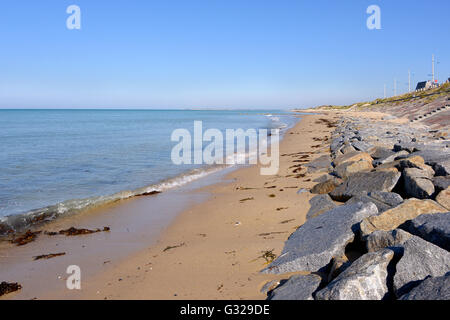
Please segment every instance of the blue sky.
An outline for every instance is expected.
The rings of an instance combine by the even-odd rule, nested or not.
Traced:
[[[398,93],[407,91],[408,69],[413,72],[413,82],[430,78],[432,53],[436,54],[438,78],[450,77],[450,25],[449,21],[450,1],[372,0],[311,1],[293,0],[113,0],[106,1],[98,0],[2,0],[0,10],[0,108],[194,108],[201,107],[280,108],[303,107],[324,104],[344,104],[381,97],[386,82],[388,95],[392,95],[394,77],[398,79]],[[66,8],[73,3],[81,8],[81,30],[67,30],[66,25]],[[381,7],[381,30],[367,30],[367,6],[375,4]]]

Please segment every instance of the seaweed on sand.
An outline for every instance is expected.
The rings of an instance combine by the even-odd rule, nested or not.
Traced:
[[[80,229],[73,227],[63,230],[58,231],[60,232],[45,232],[46,235],[55,236],[53,235],[62,234],[68,236],[72,236],[83,235],[101,232],[106,232],[110,231],[110,227],[105,227],[102,229],[97,228],[96,230],[85,229],[83,228]]]
[[[63,252],[62,253],[58,253],[42,255],[37,256],[33,257],[33,259],[34,261],[42,259],[49,259],[59,256],[65,255],[67,253]]]
[[[21,289],[22,287],[21,285],[17,283],[13,283],[1,282],[0,285],[0,296],[17,291]]]
[[[267,265],[268,264],[271,263],[276,258],[276,254],[273,253],[274,249],[271,250],[261,251],[262,255],[253,260],[252,261],[252,262],[257,260],[261,258],[265,260]]]
[[[168,246],[162,251],[165,252],[169,250],[181,247],[185,245],[184,241],[183,243],[176,245],[172,246]]]
[[[32,232],[30,229],[23,234],[11,240],[10,242],[19,246],[25,245],[31,242],[36,240],[37,236],[37,235],[41,233],[41,231]]]

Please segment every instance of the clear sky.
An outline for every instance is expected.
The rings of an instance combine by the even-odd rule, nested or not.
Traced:
[[[324,104],[345,104],[382,97],[385,82],[388,95],[392,95],[394,78],[398,80],[398,93],[407,91],[408,69],[413,72],[412,81],[431,79],[431,55],[435,53],[437,61],[437,75],[440,80],[450,77],[450,0],[423,1],[409,0],[341,0],[337,1],[269,0],[41,0],[1,0],[0,8],[0,108],[187,108],[210,107],[275,108],[303,107]],[[81,8],[81,30],[69,30],[66,26],[66,8],[73,3]],[[373,3],[381,8],[381,30],[368,30],[366,8]]]

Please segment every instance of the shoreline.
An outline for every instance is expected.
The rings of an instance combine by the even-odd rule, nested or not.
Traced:
[[[42,295],[39,299],[265,299],[267,294],[260,292],[261,287],[268,281],[285,278],[259,273],[271,258],[263,253],[272,253],[278,256],[287,237],[300,225],[304,223],[309,197],[306,193],[296,194],[299,189],[313,187],[312,179],[321,174],[304,175],[305,167],[299,175],[293,166],[297,165],[295,158],[289,157],[290,153],[304,152],[311,160],[321,155],[325,151],[317,146],[317,141],[333,131],[323,123],[316,123],[318,119],[328,117],[321,115],[306,115],[292,128],[286,133],[280,145],[280,170],[277,176],[259,176],[259,164],[234,170],[219,183],[206,186],[193,192],[195,194],[209,193],[207,199],[188,207],[175,218],[162,233],[155,244],[115,264],[100,274],[84,282],[81,290],[76,292],[63,289]]]
[[[52,231],[68,227],[74,225],[77,227],[90,228],[102,228],[108,225],[112,218],[107,216],[109,211],[114,211],[114,208],[125,206],[125,208],[131,204],[135,203],[140,210],[145,204],[145,200],[155,197],[159,197],[169,193],[171,191],[153,196],[120,201],[118,205],[116,204],[106,205],[89,212],[61,218],[46,224],[42,229],[47,229]],[[90,245],[104,249],[104,245],[98,245],[101,243],[106,242],[119,230],[112,228],[110,234],[102,233],[94,235],[75,237],[68,239],[58,239],[56,245],[60,248],[66,247],[67,252],[80,252],[79,246],[86,246],[86,242]],[[200,206],[201,208],[206,198],[206,202],[210,201],[216,197],[215,191],[221,188],[222,183],[228,184],[230,179],[234,179],[241,174],[236,172],[251,170],[257,170],[258,166],[251,166],[242,168],[233,168],[232,172],[229,176],[221,178],[213,182],[211,187],[208,183],[208,187],[194,191],[192,195],[200,199],[193,207]],[[51,245],[55,245],[51,240],[45,239],[46,241],[39,240],[24,247],[18,247],[8,248],[13,252],[24,252],[35,255],[49,253]],[[303,117],[292,127],[286,131],[280,144],[282,154],[284,151],[286,138],[291,135],[289,133],[297,129],[308,115]],[[168,229],[164,231],[165,226],[161,231],[164,235],[172,226],[172,224],[177,224],[186,211],[191,211],[192,202],[182,210],[178,210],[180,214],[174,214],[175,220],[170,223]],[[11,294],[1,298],[23,299],[24,298],[35,298],[29,296],[33,290],[27,291],[25,287],[22,291],[15,294]],[[47,266],[60,263],[56,263],[59,259],[64,260],[68,257],[58,257],[47,261],[37,262],[27,262],[30,268],[35,264],[41,264]],[[48,292],[48,297],[59,298],[70,298],[72,296],[79,298],[85,293],[75,295],[73,291],[66,296],[57,294],[54,295],[51,293],[59,291],[53,289]],[[52,279],[59,277],[59,282],[65,278],[64,271],[60,267],[58,271],[54,270],[53,271],[58,273],[46,276]],[[4,280],[21,282],[21,278],[9,278]],[[298,189],[288,189],[292,195]],[[36,298],[41,298],[47,295],[47,294],[40,295]],[[113,263],[108,263],[108,265],[115,265],[116,261]],[[104,266],[99,269],[103,273]],[[123,257],[121,260],[127,260],[127,257]],[[142,247],[139,251],[145,251]],[[91,282],[90,278],[85,282]],[[199,180],[209,179],[207,177]],[[139,206],[138,202],[143,202]],[[66,287],[59,284],[60,287]],[[99,211],[98,215],[95,211]],[[112,216],[116,217],[116,213]],[[46,275],[42,275],[45,279]],[[93,277],[95,282],[95,274]],[[122,262],[118,261],[119,265]],[[210,190],[212,186],[212,193]],[[275,202],[279,202],[277,199]],[[61,291],[67,291],[66,289]]]

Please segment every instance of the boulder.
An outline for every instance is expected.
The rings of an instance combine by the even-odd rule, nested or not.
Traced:
[[[380,158],[373,161],[373,164],[376,166],[382,164],[384,164],[398,159],[396,158],[407,157],[409,154],[409,152],[405,151],[400,151],[395,153],[394,153],[386,157]]]
[[[437,161],[433,163],[433,168],[435,172],[436,176],[449,176],[450,174],[450,159],[446,159],[446,160]]]
[[[408,292],[428,276],[436,277],[445,275],[450,269],[450,253],[447,251],[435,245],[416,236],[413,236],[399,247],[403,248],[403,254],[396,266],[396,270],[393,281],[393,287],[398,298]]]
[[[406,176],[410,177],[419,178],[432,179],[434,174],[434,172],[431,168],[431,171],[420,168],[405,168],[403,171],[403,175]]]
[[[442,190],[437,196],[435,201],[447,209],[450,210],[450,188],[449,186],[446,190]]]
[[[394,144],[394,148],[392,149],[396,152],[398,152],[404,150],[410,152],[410,153],[416,151],[416,145],[415,143],[407,142],[404,142],[400,143]]]
[[[321,282],[321,277],[313,274],[307,275],[295,275],[291,277],[283,284],[272,290],[270,296],[269,294],[268,300],[313,300],[313,294],[318,288]]]
[[[423,158],[419,156],[415,155],[416,156],[411,156],[405,159],[402,159],[398,161],[398,169],[402,170],[406,168],[412,168],[423,169],[429,171],[433,171],[431,167],[425,164],[425,162]]]
[[[373,149],[373,145],[369,144],[368,143],[356,140],[357,141],[352,141],[352,146],[357,150],[364,152],[368,152],[372,150]]]
[[[404,202],[400,195],[390,192],[370,192],[365,195],[354,196],[345,203],[348,204],[359,202],[367,203],[370,202],[374,203],[376,205],[379,212],[380,213],[390,209]]]
[[[350,144],[346,145],[344,147],[340,149],[343,154],[346,154],[351,152],[355,152],[357,150]]]
[[[323,155],[303,165],[308,168],[307,172],[327,172],[331,170],[331,159],[329,155]]]
[[[307,219],[311,219],[315,217],[336,207],[337,206],[332,200],[329,196],[328,194],[321,194],[311,198],[309,202],[310,204],[310,208],[306,216]]]
[[[311,193],[316,194],[325,194],[329,193],[335,189],[336,187],[342,183],[342,180],[338,178],[334,177],[332,177],[332,178],[324,182],[319,183],[314,186],[310,191]]]
[[[402,226],[403,229],[411,233],[448,251],[450,251],[450,211],[445,213],[424,214],[417,217],[409,221]]]
[[[394,207],[400,205],[404,201],[402,197],[398,194],[393,192],[391,192],[374,191],[368,193],[368,196],[374,199],[384,203],[392,207]]]
[[[336,138],[334,138],[331,142],[330,146],[330,150],[333,154],[334,153],[341,147],[343,143],[343,139],[340,137]]]
[[[363,160],[370,162],[374,161],[373,160],[369,154],[364,152],[354,151],[355,152],[350,152],[341,156],[337,157],[334,161],[334,166],[338,166],[346,162],[353,162]]]
[[[400,300],[450,300],[450,272],[445,275],[440,277],[428,277],[416,287],[403,296],[401,296]]]
[[[300,271],[308,271],[312,272],[320,270],[329,264],[332,258],[344,255],[346,245],[354,240],[358,224],[364,218],[378,214],[376,206],[372,203],[366,204],[358,203],[356,204],[339,206],[316,217],[307,221],[293,233],[285,243],[281,255],[262,271],[264,273],[273,273],[277,274]]]
[[[402,244],[413,236],[411,234],[400,229],[394,229],[396,230],[388,231],[378,230],[374,232],[367,236],[366,243],[366,247],[369,252],[374,252],[390,247],[394,247],[398,246]]]
[[[334,178],[334,177],[328,174],[326,174],[319,176],[319,177],[312,180],[314,182],[321,183],[331,179]]]
[[[380,159],[388,157],[395,153],[395,152],[390,149],[382,147],[375,147],[370,154],[373,159]]]
[[[448,188],[449,186],[450,188],[450,176],[437,176],[433,178],[433,182],[436,192],[439,192]]]
[[[420,199],[426,199],[431,197],[435,190],[432,181],[430,180],[432,177],[431,173],[425,170],[414,168],[407,168],[403,171],[404,189],[407,195],[413,197]]]
[[[422,214],[430,214],[442,212],[446,212],[446,209],[441,206],[433,200],[420,200],[412,198],[404,201],[403,203],[396,207],[386,211],[377,216],[373,216],[366,218],[361,222],[360,227],[363,238],[364,237],[377,230],[382,230],[387,231],[394,230],[407,221],[413,219]]]
[[[354,196],[344,203],[347,204],[351,204],[359,202],[366,203],[373,203],[376,205],[379,212],[380,213],[392,208],[392,207],[379,201],[372,198],[367,195],[356,195],[358,196]]]
[[[388,292],[387,281],[388,273],[387,268],[389,263],[394,256],[394,251],[387,249],[376,252],[368,253],[360,257],[325,288],[317,292],[316,297],[317,300],[379,300],[383,299]]]
[[[436,176],[441,176],[450,175],[450,155],[447,147],[444,151],[443,147],[441,150],[434,149],[430,149],[417,152],[414,153],[414,155],[418,155],[424,158],[426,164],[430,165],[434,169]]]
[[[331,191],[330,195],[334,200],[341,201],[345,201],[356,195],[362,195],[366,193],[375,191],[390,192],[396,185],[401,175],[399,172],[387,171],[376,171],[372,172],[361,172],[351,175],[348,179]]]
[[[373,167],[372,163],[368,161],[364,160],[358,160],[360,161],[350,162],[346,162],[340,165],[335,168],[334,173],[338,176],[344,179],[348,178],[351,175],[357,172],[364,171],[369,171],[374,168]]]

